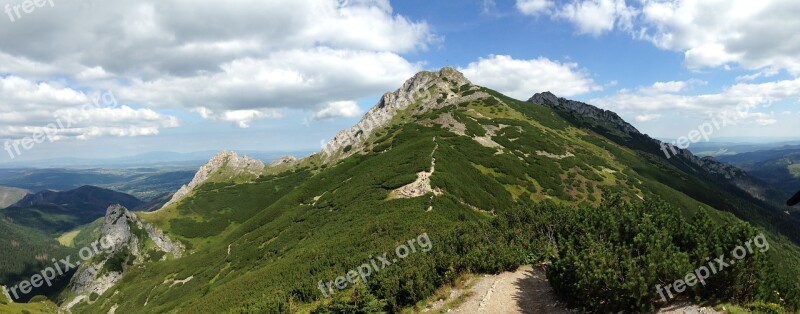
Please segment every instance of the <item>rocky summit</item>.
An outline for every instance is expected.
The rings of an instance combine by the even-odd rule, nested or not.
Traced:
[[[405,82],[400,88],[393,92],[384,94],[380,101],[362,117],[360,121],[351,128],[340,131],[323,149],[327,161],[338,160],[351,155],[363,147],[366,140],[378,129],[386,127],[393,123],[398,113],[407,109],[413,107],[411,114],[420,114],[428,111],[471,99],[477,99],[488,95],[479,91],[467,97],[462,96],[459,92],[468,91],[474,91],[474,85],[460,72],[451,67],[446,67],[436,72],[420,72]],[[351,147],[347,152],[343,152],[347,147]]]
[[[250,180],[261,175],[265,167],[263,162],[244,156],[238,156],[237,152],[223,150],[215,156],[199,169],[190,183],[181,187],[162,208],[172,205],[181,200],[191,193],[193,189],[207,182],[224,181]]]
[[[131,267],[145,263],[165,260],[169,258],[180,258],[186,249],[182,244],[171,239],[160,230],[143,221],[124,207],[119,205],[115,205],[108,208],[96,247],[100,247],[102,252],[95,252],[95,256],[88,260],[84,260],[70,281],[69,288],[74,297],[71,301],[67,302],[66,310],[70,310],[71,306],[87,299],[92,295],[101,295],[121,280],[125,272]]]

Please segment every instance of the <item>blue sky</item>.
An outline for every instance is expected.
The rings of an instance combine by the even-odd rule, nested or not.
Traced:
[[[721,114],[736,115],[732,123],[713,132],[711,140],[736,137],[799,138],[800,60],[800,3],[788,0],[754,1],[614,0],[405,1],[365,0],[230,1],[223,4],[210,0],[120,1],[112,4],[93,0],[47,4],[25,13],[21,8],[25,0],[1,0],[0,37],[0,141],[19,141],[68,116],[74,123],[37,144],[0,155],[0,162],[58,157],[114,157],[153,151],[183,152],[227,149],[277,151],[315,150],[339,130],[353,125],[385,92],[392,91],[417,71],[452,66],[464,72],[471,81],[522,99],[545,90],[614,111],[645,133],[662,138],[678,138]],[[113,101],[83,106],[99,95],[113,95]]]

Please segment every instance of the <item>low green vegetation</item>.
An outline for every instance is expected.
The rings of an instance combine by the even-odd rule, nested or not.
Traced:
[[[12,313],[16,314],[19,313],[42,314],[50,314],[57,313],[58,307],[44,296],[35,296],[27,303],[15,303],[7,299],[4,293],[0,293],[0,313]]]
[[[0,302],[0,313],[27,314],[52,314],[57,313],[58,309],[57,305],[50,301],[45,302],[33,303],[16,303],[5,305]]]
[[[720,224],[710,219],[704,211],[687,218],[673,214],[677,210],[664,202],[627,203],[611,198],[598,207],[555,207],[539,206],[523,212],[522,216],[532,220],[540,234],[552,234],[546,247],[551,249],[552,255],[548,258],[552,263],[547,272],[555,291],[575,306],[597,312],[640,311],[653,311],[655,305],[663,305],[674,292],[676,297],[703,300],[721,300],[742,304],[759,301],[780,308],[797,309],[800,305],[800,291],[795,280],[778,273],[769,265],[768,242],[753,244],[760,232],[746,224],[732,220],[728,223]],[[656,286],[664,287],[702,267],[708,268],[709,262],[724,254],[725,261],[734,260],[731,253],[737,246],[753,248],[742,259],[704,280],[704,284],[697,283],[678,296],[676,292],[657,291]]]

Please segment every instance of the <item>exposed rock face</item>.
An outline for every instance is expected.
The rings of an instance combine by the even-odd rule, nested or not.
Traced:
[[[185,249],[182,243],[170,239],[160,230],[144,222],[133,213],[119,205],[112,205],[107,211],[99,242],[100,251],[91,258],[82,263],[70,281],[69,288],[73,294],[77,295],[76,299],[68,303],[68,308],[80,302],[92,293],[101,295],[119,281],[130,265],[137,265],[150,261],[162,260],[171,257],[178,258],[182,256]],[[153,248],[146,252],[144,251],[145,243],[153,242]]]
[[[389,125],[398,112],[408,108],[415,103],[421,105],[420,112],[453,104],[456,100],[460,102],[487,96],[484,92],[477,92],[469,96],[463,97],[458,96],[458,88],[466,84],[473,86],[461,73],[451,67],[446,67],[437,72],[421,72],[405,82],[399,89],[394,92],[384,94],[379,103],[366,113],[359,123],[352,127],[341,131],[325,146],[322,152],[328,161],[342,159],[352,154],[360,149],[371,134],[376,130]],[[351,145],[350,152],[338,155],[336,153]]]
[[[576,101],[560,98],[550,92],[536,93],[527,102],[545,105],[559,111],[566,112],[593,120],[599,123],[611,123],[617,127],[617,129],[629,134],[641,134],[638,130],[612,111],[601,109],[592,105]]]
[[[176,203],[184,198],[188,195],[197,187],[209,181],[213,181],[216,179],[234,181],[235,178],[254,179],[261,175],[265,167],[261,161],[255,160],[245,156],[239,157],[236,152],[222,151],[215,156],[206,164],[199,169],[192,181],[188,184],[180,188],[162,208]]]

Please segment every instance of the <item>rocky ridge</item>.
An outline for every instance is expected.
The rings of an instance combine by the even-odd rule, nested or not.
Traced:
[[[85,300],[93,293],[101,295],[122,279],[124,273],[131,265],[135,266],[147,262],[181,257],[185,249],[183,244],[168,237],[160,230],[145,222],[121,205],[114,205],[108,208],[98,243],[103,248],[91,258],[82,263],[70,281],[68,288],[76,297],[65,305],[67,312],[73,306]],[[148,241],[153,243],[152,249],[145,251],[145,245]]]
[[[263,162],[245,156],[239,157],[236,152],[223,150],[212,158],[212,159],[198,170],[193,179],[189,184],[182,186],[162,208],[176,203],[184,198],[188,195],[197,187],[207,182],[217,180],[231,180],[235,178],[254,179],[261,175],[265,167]]]
[[[477,90],[469,96],[461,96],[458,92],[460,88],[477,89],[464,75],[451,67],[446,67],[436,72],[422,72],[418,73],[408,80],[396,91],[384,94],[380,101],[364,115],[360,121],[352,127],[341,131],[330,141],[325,146],[322,152],[326,162],[329,162],[342,159],[353,154],[362,148],[371,134],[377,130],[391,124],[399,112],[413,107],[416,114],[453,104],[480,98],[487,97],[486,93]],[[345,152],[343,151],[348,147],[352,148]]]
[[[550,92],[536,93],[527,101],[531,103],[545,105],[561,112],[565,112],[587,118],[598,123],[610,123],[615,126],[619,130],[627,134],[641,134],[637,129],[620,117],[615,112],[599,108],[589,104],[558,97]]]
[[[623,136],[643,138],[658,147],[667,147],[670,153],[679,159],[684,160],[716,176],[721,179],[729,181],[734,185],[755,197],[764,200],[767,194],[772,193],[765,188],[763,183],[738,167],[719,161],[712,157],[700,157],[695,155],[687,149],[683,149],[650,137],[640,132],[634,127],[612,111],[606,110],[581,102],[558,97],[550,92],[536,93],[527,102],[548,106],[557,111],[585,119],[596,125],[610,125],[613,130],[621,132]]]

